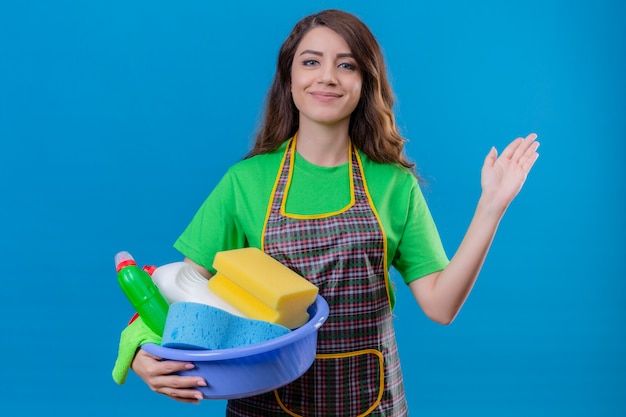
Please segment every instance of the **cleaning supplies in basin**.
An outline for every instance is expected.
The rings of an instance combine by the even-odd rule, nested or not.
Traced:
[[[175,262],[160,266],[152,272],[152,279],[170,304],[178,302],[191,302],[204,304],[212,306],[228,312],[236,316],[244,317],[244,314],[223,299],[212,292],[208,287],[208,280],[199,273],[191,264],[184,262]]]
[[[244,318],[231,314],[221,309],[205,304],[190,302],[176,302],[170,306],[163,334],[162,343],[163,347],[182,349],[228,349],[252,345],[274,339],[290,332],[286,327],[264,321]]]
[[[279,324],[291,329],[298,327],[306,323],[309,317],[307,310],[315,300],[318,293],[318,288],[307,280],[262,251],[257,248],[250,247],[219,252],[215,255],[213,266],[218,272],[208,281],[208,288],[215,294],[243,313],[248,318]]]
[[[147,272],[139,268],[131,254],[126,251],[121,251],[116,254],[114,259],[118,276],[118,283],[132,305],[140,315],[147,326],[156,334],[161,335],[165,325],[169,304],[160,291],[158,287]]]

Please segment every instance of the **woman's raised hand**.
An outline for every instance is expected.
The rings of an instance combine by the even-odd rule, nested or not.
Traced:
[[[491,149],[485,159],[481,174],[481,183],[483,194],[495,208],[505,210],[521,189],[530,171],[538,157],[537,149],[539,145],[536,134],[532,133],[524,138],[517,138],[506,147],[500,156],[495,148]]]

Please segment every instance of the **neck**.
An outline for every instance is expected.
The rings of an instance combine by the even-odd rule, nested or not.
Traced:
[[[326,126],[317,124],[313,126],[308,126],[301,123],[298,131],[296,143],[296,149],[299,155],[309,162],[321,166],[335,166],[340,165],[348,161],[348,155],[349,139],[347,126]]]

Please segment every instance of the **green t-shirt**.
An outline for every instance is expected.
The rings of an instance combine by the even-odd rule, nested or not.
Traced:
[[[260,248],[262,231],[272,191],[287,143],[274,152],[256,156],[239,162],[230,168],[207,198],[174,245],[183,255],[214,272],[212,265],[215,252],[251,246]],[[400,274],[407,284],[421,277],[443,269],[448,263],[439,235],[416,178],[408,169],[396,165],[376,163],[359,152],[368,189],[384,230],[387,241],[387,260]],[[293,214],[308,215],[330,213],[344,208],[350,202],[350,163],[332,167],[322,167],[310,163],[295,153],[294,170],[286,203],[286,212]],[[392,306],[396,298],[392,292]]]

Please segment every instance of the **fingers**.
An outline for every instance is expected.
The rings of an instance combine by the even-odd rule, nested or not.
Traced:
[[[518,164],[521,168],[523,172],[527,173],[529,172],[539,156],[537,150],[539,146],[539,142],[533,142],[526,151],[523,156],[519,159]]]
[[[534,152],[533,148],[536,148],[539,143],[535,142],[537,135],[533,133],[530,134],[520,142],[520,144],[513,154],[512,161],[519,164],[522,157],[530,155]]]
[[[535,142],[537,136],[534,132],[523,138],[519,137],[509,144],[502,153],[501,158],[511,159],[510,160],[515,163],[519,163],[521,158],[534,152],[538,146],[538,142]]]
[[[202,377],[192,376],[181,376],[176,374],[177,372],[186,371],[194,368],[194,365],[191,363],[175,361],[161,361],[152,364],[147,370],[148,378],[148,383],[153,387],[170,387],[176,389],[183,389],[201,386],[206,386],[206,382]]]
[[[491,167],[492,167],[497,159],[497,151],[495,147],[492,147],[489,152],[485,158],[484,162],[484,166]]]
[[[528,142],[528,140],[532,142],[532,141],[536,140],[537,136],[537,134],[535,133],[530,133],[530,134],[526,136],[525,140],[527,140]]]
[[[201,392],[194,388],[205,386],[207,385],[204,379],[197,377],[189,377],[174,375],[156,377],[152,380],[150,386],[154,391],[165,395],[177,401],[189,403],[196,403],[204,398]]]
[[[502,153],[500,157],[506,159],[512,159],[512,158],[514,154],[522,143],[523,143],[524,139],[520,137],[518,137],[507,146],[505,148]]]
[[[159,361],[153,364],[152,375],[165,375],[172,374],[177,372],[186,371],[194,368],[195,367],[193,363],[176,361],[168,360],[163,361]]]
[[[195,376],[181,376],[176,374],[177,372],[186,371],[194,368],[194,363],[165,360],[147,353],[140,349],[137,353],[133,362],[133,369],[138,376],[154,391],[167,396],[175,400],[188,403],[196,403],[203,398],[202,393],[195,388],[208,385],[204,378]]]
[[[160,357],[150,354],[142,349],[139,349],[133,361],[132,366],[133,370],[143,378],[148,376],[148,378],[158,376],[171,374],[182,371],[193,369],[194,367],[193,363],[167,360],[163,360]]]
[[[537,150],[540,144],[536,141],[537,135],[532,133],[526,137],[516,151],[512,159],[523,172],[527,173],[531,169],[538,157]]]

